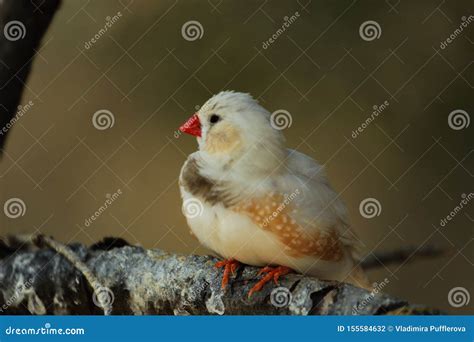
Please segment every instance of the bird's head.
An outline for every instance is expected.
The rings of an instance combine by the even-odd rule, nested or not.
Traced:
[[[227,164],[239,162],[245,164],[252,162],[255,168],[271,168],[283,158],[284,144],[284,138],[281,132],[272,127],[270,120],[270,113],[248,94],[230,91],[223,91],[213,96],[185,123],[180,127],[180,131],[196,136],[198,140],[200,152],[207,159],[214,163],[219,162]]]

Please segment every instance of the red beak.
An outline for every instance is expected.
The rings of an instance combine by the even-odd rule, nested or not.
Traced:
[[[197,114],[195,114],[189,118],[179,129],[182,133],[187,133],[194,136],[201,137],[201,124],[199,118]]]

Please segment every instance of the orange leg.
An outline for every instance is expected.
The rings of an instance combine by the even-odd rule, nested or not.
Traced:
[[[276,285],[278,285],[278,283],[279,277],[287,274],[293,271],[293,270],[285,266],[272,267],[266,266],[260,270],[259,275],[263,273],[267,273],[266,274],[249,292],[247,297],[251,297],[253,293],[257,292],[261,290],[265,284],[273,279]]]
[[[224,271],[222,281],[222,290],[225,290],[229,282],[229,280],[230,274],[235,275],[235,272],[237,268],[240,264],[236,259],[230,258],[231,259],[227,259],[217,262],[215,265],[216,268],[220,268],[224,267]]]

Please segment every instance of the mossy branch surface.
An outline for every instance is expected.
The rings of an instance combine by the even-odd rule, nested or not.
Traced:
[[[128,314],[135,315],[152,314],[175,315],[343,315],[392,314],[435,314],[439,311],[410,304],[405,301],[383,293],[375,294],[348,284],[322,280],[297,274],[290,274],[282,278],[278,286],[272,283],[267,284],[262,290],[249,298],[246,294],[259,278],[257,268],[249,266],[240,266],[225,292],[221,288],[222,271],[213,267],[217,259],[211,256],[181,255],[167,253],[161,250],[122,245],[104,251],[102,243],[89,248],[78,243],[66,247],[75,257],[65,256],[64,249],[58,252],[42,239],[40,245],[36,238],[36,247],[25,247],[21,248],[3,243],[0,247],[0,314],[49,314],[53,315],[76,314]],[[278,298],[277,287],[283,289]],[[89,281],[93,273],[94,285]],[[86,266],[88,270],[89,275],[83,273]],[[78,261],[81,267],[75,266]]]

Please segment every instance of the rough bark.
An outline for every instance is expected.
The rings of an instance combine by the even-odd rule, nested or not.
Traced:
[[[2,152],[11,122],[16,115],[26,81],[31,69],[32,62],[38,50],[40,42],[60,4],[61,0],[0,0],[0,7],[0,120],[0,155]]]
[[[208,256],[186,256],[171,254],[158,250],[148,250],[138,247],[128,246],[123,242],[111,241],[88,247],[78,244],[71,245],[58,252],[46,247],[32,249],[28,244],[22,246],[3,243],[0,247],[0,314],[131,314],[200,315],[204,314],[251,315],[352,315],[357,307],[357,314],[437,314],[437,310],[409,304],[405,301],[382,293],[372,295],[367,291],[347,284],[321,280],[296,274],[287,275],[281,279],[279,287],[284,289],[277,292],[275,283],[268,284],[259,292],[248,298],[247,293],[259,278],[258,269],[248,266],[240,266],[225,293],[221,289],[222,271],[214,268],[215,258]]]

